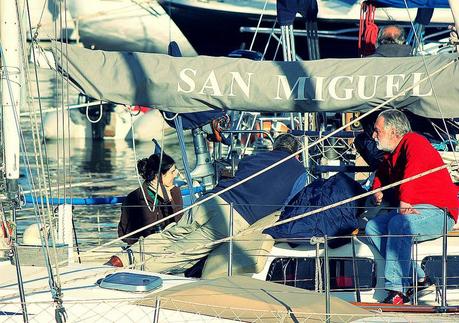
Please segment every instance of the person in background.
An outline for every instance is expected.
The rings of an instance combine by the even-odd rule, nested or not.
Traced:
[[[174,179],[178,173],[175,162],[169,155],[165,154],[161,155],[153,154],[149,158],[145,158],[138,161],[137,168],[140,175],[144,180],[142,186],[128,194],[121,208],[121,215],[118,227],[118,236],[120,237],[166,217],[181,210],[183,205],[182,197],[180,189],[174,185]],[[181,216],[176,217],[160,224],[148,228],[122,240],[130,245],[138,241],[139,237],[146,237],[153,233],[161,232],[168,224],[179,220]]]
[[[368,57],[402,57],[411,56],[412,48],[411,46],[405,44],[405,33],[404,29],[396,25],[387,25],[380,29],[377,40],[376,49],[375,53]]]
[[[439,237],[443,232],[443,224],[446,216],[448,231],[452,228],[458,217],[458,207],[457,188],[452,181],[447,169],[442,169],[386,190],[374,194],[376,205],[386,201],[390,206],[397,208],[389,212],[383,210],[374,218],[367,223],[365,231],[371,245],[376,248],[385,260],[385,288],[389,293],[383,303],[402,304],[409,301],[409,296],[413,293],[411,276],[412,272],[412,265],[416,266],[420,289],[427,287],[429,283],[423,270],[416,264],[412,264],[411,253],[414,235],[419,242]],[[390,109],[380,113],[375,123],[373,137],[377,144],[378,148],[386,153],[376,173],[372,189],[377,189],[408,178],[444,165],[442,158],[425,137],[411,131],[410,123],[404,113],[395,109]]]
[[[302,145],[293,135],[285,134],[276,138],[272,151],[263,152],[245,157],[239,162],[238,169],[234,178],[220,181],[216,187],[207,194],[217,193],[292,155],[296,155],[297,158],[291,158],[261,174],[191,209],[192,216],[184,215],[176,225],[166,228],[163,232],[151,235],[144,240],[144,248],[146,255],[145,270],[155,272],[181,273],[190,268],[219,245],[211,243],[228,236],[231,214],[233,219],[232,225],[234,234],[241,232],[259,220],[271,216],[276,219],[276,212],[284,208],[297,193],[305,186],[307,178],[306,170],[298,159],[298,152]],[[119,266],[129,265],[130,259],[125,252],[110,258],[108,265]],[[139,246],[135,244],[131,248],[134,260],[136,266],[140,257],[136,257],[140,250]]]

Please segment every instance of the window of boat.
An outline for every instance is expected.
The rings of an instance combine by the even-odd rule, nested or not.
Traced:
[[[330,278],[330,289],[336,291],[350,291],[355,290],[353,263],[355,263],[355,269],[357,274],[359,286],[361,290],[368,290],[374,288],[376,284],[376,276],[374,260],[365,258],[355,258],[355,262],[350,258],[329,258]],[[316,258],[292,258],[277,258],[271,263],[266,280],[282,284],[310,290],[315,290]],[[324,263],[323,258],[319,258],[322,282],[325,282],[324,277]]]
[[[438,286],[442,285],[442,256],[429,256],[422,259],[421,265],[427,276],[429,276],[434,283]],[[447,256],[447,289],[455,289],[459,287],[459,256]]]

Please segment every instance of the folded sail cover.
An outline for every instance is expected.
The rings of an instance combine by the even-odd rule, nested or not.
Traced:
[[[90,50],[70,45],[63,45],[62,53],[59,46],[54,46],[54,54],[59,69],[68,73],[71,80],[87,95],[96,99],[122,104],[154,107],[167,111],[184,113],[220,109],[275,112],[315,112],[364,111],[399,94],[404,93],[392,102],[392,106],[404,107],[418,115],[435,118],[450,118],[459,116],[457,105],[459,91],[457,54],[440,55],[427,57],[335,59],[299,62],[254,61],[246,59],[204,56],[176,58],[160,54]],[[426,77],[431,74],[431,81]]]

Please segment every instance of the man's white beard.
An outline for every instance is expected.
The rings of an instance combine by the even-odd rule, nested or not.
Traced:
[[[378,140],[375,140],[377,145],[377,148],[382,151],[386,152],[390,152],[393,151],[389,148],[382,145],[381,144]]]

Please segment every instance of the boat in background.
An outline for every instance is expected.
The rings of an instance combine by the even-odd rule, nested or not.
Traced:
[[[128,51],[162,53],[166,54],[169,41],[176,41],[182,49],[184,56],[195,56],[196,52],[180,30],[156,0],[139,0],[135,1],[123,0],[112,0],[108,1],[102,0],[83,1],[71,0],[68,4],[68,8],[74,20],[78,30],[80,40],[87,47],[106,50]]]
[[[254,32],[258,33],[252,49],[263,52],[272,29],[276,21],[276,0],[226,0],[222,1],[214,0],[205,1],[195,0],[160,0],[162,5],[193,45],[199,54],[221,56],[239,48],[248,48],[254,37]],[[335,58],[358,57],[357,44],[361,1],[357,0],[317,0],[318,10],[318,35],[320,39],[321,58]],[[378,8],[375,13],[375,23],[380,24],[395,22],[407,29],[411,27],[410,23],[416,16],[416,9],[386,8]],[[435,8],[429,27],[431,33],[439,32],[437,28],[445,30],[447,25],[453,23],[453,18],[450,10],[445,8]],[[297,52],[301,57],[306,58],[306,41],[301,39],[297,44]],[[296,30],[304,32],[305,26],[303,19],[296,19],[294,26]],[[209,46],[208,39],[214,37],[218,40],[223,33],[226,40]],[[203,39],[202,34],[203,30],[210,37]],[[261,17],[260,26],[264,31],[256,27]],[[279,35],[280,31],[275,32]]]

